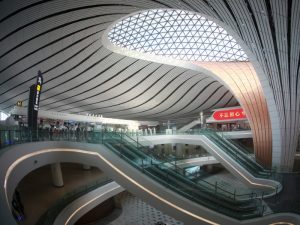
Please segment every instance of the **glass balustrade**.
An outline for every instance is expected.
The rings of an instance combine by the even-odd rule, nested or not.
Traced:
[[[253,175],[260,178],[271,178],[281,180],[281,178],[274,176],[274,170],[265,169],[258,161],[254,156],[250,154],[245,148],[235,143],[231,140],[226,138],[220,131],[215,131],[211,129],[199,129],[180,133],[176,131],[176,135],[204,135],[208,138],[215,144],[223,151],[237,162],[246,169]],[[135,133],[131,132],[126,134],[130,136],[137,142],[145,143],[145,145],[152,145],[146,139],[139,131]],[[166,133],[160,133],[158,132],[154,135],[166,135]]]
[[[109,149],[133,166],[155,180],[181,195],[193,201],[224,214],[239,219],[245,219],[257,217],[263,215],[264,211],[264,207],[262,201],[263,196],[254,192],[240,195],[239,190],[231,189],[233,190],[224,189],[218,182],[214,183],[210,183],[204,180],[194,178],[200,178],[195,174],[189,173],[185,171],[177,165],[177,160],[173,158],[161,158],[149,148],[145,146],[137,139],[127,133],[119,132],[62,132],[58,133],[45,131],[33,131],[26,129],[21,130],[12,130],[0,131],[0,135],[1,139],[0,144],[1,148],[11,145],[20,143],[42,141],[69,141],[84,142],[98,144],[103,144]],[[206,135],[213,139],[216,143],[229,153],[233,155],[237,153],[228,149],[228,146],[218,140],[219,138],[206,131],[201,131]]]
[[[197,183],[192,180],[193,175],[191,174],[184,173],[183,169],[177,166],[175,161],[162,161],[154,156],[156,154],[148,154],[149,149],[139,144],[135,146],[132,141],[127,142],[128,138],[126,134],[113,132],[108,134],[111,139],[105,139],[104,144],[109,148],[113,148],[115,152],[117,152],[127,161],[134,166],[142,170],[146,174],[169,188],[197,203],[201,204],[225,214],[236,218],[243,219],[255,217],[259,216],[263,213],[262,208],[261,200],[256,199],[257,195],[254,193],[240,195],[235,192],[230,192],[219,187],[218,184],[211,184],[205,181],[197,182]]]
[[[82,196],[96,189],[109,183],[113,181],[113,180],[107,178],[107,179],[103,180],[99,180],[91,183],[87,185],[82,186],[66,194],[61,198],[43,214],[35,225],[53,225],[54,222],[57,217],[62,210],[72,202]]]
[[[264,169],[261,165],[256,162],[250,155],[246,153],[241,149],[239,148],[230,141],[229,140],[222,137],[215,132],[210,130],[203,130],[201,133],[211,140],[214,143],[222,150],[225,152],[246,169],[255,176],[258,177],[263,178],[267,178],[271,177],[273,171]]]

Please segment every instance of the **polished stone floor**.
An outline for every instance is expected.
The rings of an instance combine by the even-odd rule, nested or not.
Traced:
[[[127,192],[123,192],[121,200],[120,198],[121,209],[117,209],[110,215],[90,225],[154,225],[160,222],[167,225],[185,225],[180,221],[176,220],[173,218],[156,209],[140,199]]]
[[[159,222],[162,222],[163,224],[170,225],[183,225],[185,224],[180,221],[176,220],[151,206],[137,197],[127,193],[128,194],[124,196],[121,201],[122,209],[122,213],[120,217],[119,217],[114,221],[109,224],[110,225],[153,225]]]

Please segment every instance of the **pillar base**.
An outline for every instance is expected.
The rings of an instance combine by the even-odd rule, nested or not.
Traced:
[[[59,188],[64,186],[63,178],[61,168],[60,163],[56,163],[51,165],[52,181],[53,186]]]

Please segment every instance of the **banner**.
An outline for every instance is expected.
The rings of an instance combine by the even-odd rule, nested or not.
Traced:
[[[38,72],[36,85],[35,92],[34,108],[34,110],[38,111],[39,107],[39,104],[41,92],[43,83],[43,79],[41,71],[39,70]]]
[[[231,109],[227,109],[219,110],[214,111],[214,112],[212,116],[215,120],[219,121],[223,121],[244,119],[248,118],[246,116],[246,114],[242,108],[235,108]]]
[[[28,122],[28,127],[33,130],[33,131],[37,129],[37,124],[39,105],[40,97],[43,83],[43,79],[41,71],[38,71],[37,79],[36,84],[31,85],[29,91],[28,110],[28,116],[27,114]],[[34,133],[33,132],[32,137],[35,138],[36,134]]]

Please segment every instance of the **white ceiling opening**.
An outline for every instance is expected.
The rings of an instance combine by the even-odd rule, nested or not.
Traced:
[[[170,57],[174,59],[193,61],[248,61],[248,57],[234,38],[227,33],[222,27],[202,16],[196,13],[182,10],[170,9],[152,9],[145,11],[139,12],[123,19],[114,25],[108,34],[108,39],[115,45],[124,48],[144,53],[148,53],[161,56]]]

